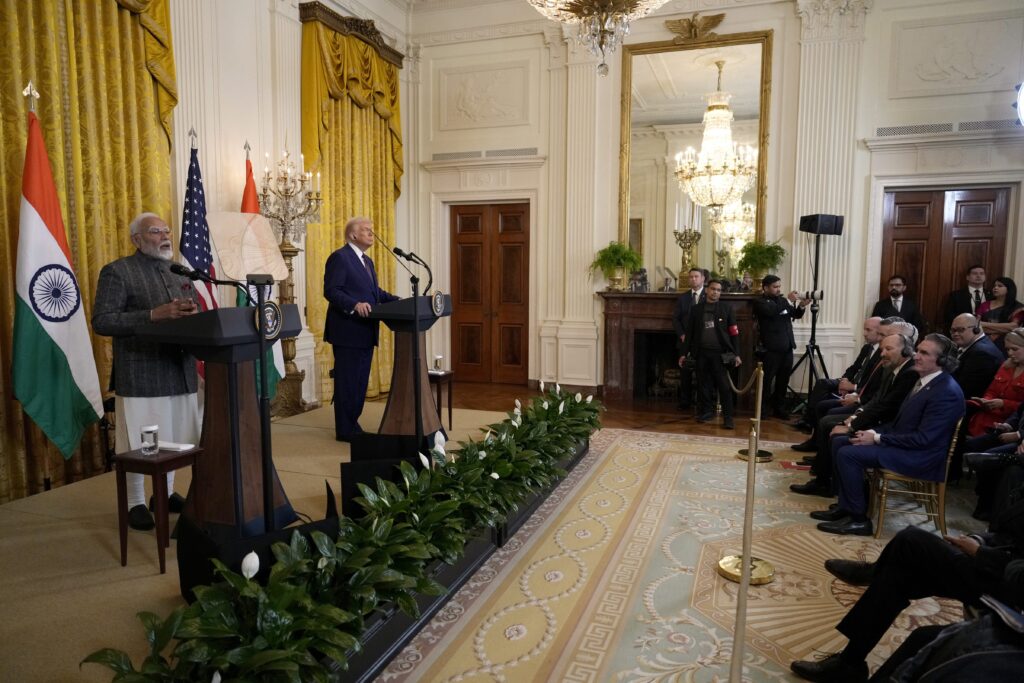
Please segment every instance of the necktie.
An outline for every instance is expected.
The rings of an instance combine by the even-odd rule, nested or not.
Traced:
[[[373,281],[373,275],[370,258],[364,254],[362,257],[364,268],[369,276]]]
[[[974,296],[973,300],[974,304],[974,311],[976,312],[978,308],[982,303],[981,293],[979,289],[974,289]]]
[[[909,398],[913,396],[921,390],[922,386],[922,381],[920,378],[915,384],[910,393],[908,397]]]
[[[698,294],[695,290],[692,294],[693,305],[694,304],[698,303]]]

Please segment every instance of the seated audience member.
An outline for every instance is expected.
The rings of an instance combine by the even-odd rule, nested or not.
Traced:
[[[964,313],[955,317],[950,327],[950,337],[959,349],[957,370],[952,374],[960,386],[965,396],[969,398],[982,395],[988,387],[1005,358],[1003,354],[981,329],[979,318],[969,313]]]
[[[918,336],[925,334],[925,321],[916,302],[906,294],[907,287],[905,278],[901,275],[893,275],[888,281],[889,297],[880,300],[874,305],[871,315],[884,318],[892,316],[897,316],[910,323],[918,330]]]
[[[992,429],[981,435],[967,439],[964,450],[967,455],[968,466],[978,475],[975,490],[977,497],[976,507],[972,514],[974,518],[985,521],[992,519],[995,501],[999,495],[998,490],[1015,487],[1017,482],[1024,480],[1024,403],[1005,422],[994,425]]]
[[[852,415],[826,415],[820,420],[816,431],[819,435],[817,455],[813,458],[811,471],[812,479],[804,484],[793,484],[789,488],[796,493],[829,497],[834,496],[832,484],[833,466],[832,449],[833,441],[839,436],[873,427],[893,420],[918,378],[912,359],[914,349],[911,339],[901,334],[891,334],[881,341],[882,355],[885,365],[881,387],[875,396]]]
[[[981,326],[983,330],[1001,350],[1004,350],[1003,335],[1024,324],[1024,305],[1017,300],[1017,288],[1015,283],[1011,278],[1001,276],[995,279],[992,289],[992,299],[983,303],[976,313],[981,320]]]
[[[791,447],[801,452],[816,452],[818,443],[815,429],[821,417],[827,415],[848,415],[854,413],[856,409],[870,400],[880,387],[884,374],[884,364],[878,349],[868,362],[873,364],[867,375],[854,391],[846,393],[837,399],[826,398],[818,403],[815,409],[817,420],[812,426],[812,432],[808,439]],[[911,338],[916,344],[916,328],[896,316],[882,320],[879,324],[879,340],[889,335],[901,333]]]
[[[978,607],[982,594],[989,594],[1006,603],[1020,607],[1024,529],[1021,524],[1021,511],[1009,508],[1001,519],[1001,531],[989,534],[941,538],[914,525],[903,529],[886,545],[877,561],[873,563],[839,559],[826,559],[825,568],[842,582],[868,588],[835,628],[850,640],[843,651],[817,661],[793,661],[790,669],[804,680],[838,683],[867,681],[866,657],[881,639],[899,614],[914,600],[929,597],[942,597],[960,600],[967,605]]]
[[[1024,328],[1018,328],[1008,333],[1005,337],[1007,359],[1002,363],[987,389],[981,396],[974,395],[968,397],[968,403],[974,410],[970,420],[967,432],[970,437],[980,436],[996,424],[1002,422],[1018,408],[1024,400]]]
[[[871,317],[864,320],[863,331],[864,343],[854,363],[846,369],[842,376],[834,379],[824,378],[817,380],[808,396],[805,407],[800,419],[792,425],[796,428],[812,430],[819,416],[816,409],[819,403],[830,397],[838,397],[847,393],[855,392],[859,381],[864,379],[878,361],[877,351],[880,339],[879,328],[882,319],[878,317]]]
[[[984,267],[979,264],[969,266],[966,277],[966,286],[950,293],[946,303],[944,321],[947,328],[951,327],[956,316],[963,313],[978,315],[978,310],[982,304],[992,298],[991,291],[985,288],[986,272]]]
[[[955,346],[946,336],[930,333],[918,346],[914,358],[915,368],[920,377],[893,421],[877,429],[863,430],[839,437],[834,445],[835,471],[838,475],[839,501],[835,509],[811,513],[812,518],[825,520],[817,526],[820,531],[837,534],[872,535],[872,522],[868,519],[864,482],[865,470],[879,466],[907,476],[933,481],[943,481],[946,474],[946,460],[953,431],[965,408],[962,392],[949,372],[956,369]]]

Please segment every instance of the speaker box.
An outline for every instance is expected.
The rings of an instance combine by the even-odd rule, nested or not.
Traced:
[[[841,235],[843,230],[844,222],[844,216],[824,214],[814,214],[801,217],[799,225],[799,230],[803,232],[819,235]]]

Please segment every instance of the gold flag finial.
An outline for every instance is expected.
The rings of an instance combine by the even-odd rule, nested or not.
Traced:
[[[38,92],[34,87],[34,83],[30,80],[22,93],[28,100],[29,112],[35,112],[35,106],[36,100],[38,100],[40,96]]]

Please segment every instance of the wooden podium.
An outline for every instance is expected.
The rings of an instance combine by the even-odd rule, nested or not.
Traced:
[[[416,435],[416,395],[414,377],[414,340],[418,340],[419,350],[419,364],[415,371],[420,375],[419,403],[423,435],[432,434],[442,428],[439,412],[431,396],[425,348],[425,331],[429,329],[442,317],[451,316],[451,295],[443,295],[443,304],[438,312],[433,309],[431,296],[404,299],[375,306],[369,317],[383,321],[394,333],[394,363],[391,387],[386,407],[378,430],[378,434],[401,435]]]
[[[161,343],[181,346],[205,363],[205,399],[201,445],[205,455],[197,460],[187,502],[183,514],[217,542],[265,533],[259,407],[256,390],[254,362],[259,356],[259,339],[255,324],[256,308],[236,307],[203,312],[175,320],[149,324],[136,330],[136,335]],[[297,517],[281,486],[275,467],[274,472],[274,527],[280,529],[295,521]],[[284,305],[282,337],[296,336],[302,328],[296,305]]]

